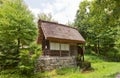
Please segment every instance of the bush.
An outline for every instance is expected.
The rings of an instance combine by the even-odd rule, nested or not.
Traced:
[[[5,69],[7,70],[2,70],[0,73],[0,74],[4,75],[7,74],[11,74],[18,73],[18,70],[16,69]]]
[[[22,49],[20,52],[20,61],[18,67],[20,71],[20,73],[26,75],[30,75],[34,73],[35,63],[36,59],[40,56],[41,51],[41,47],[37,45],[35,44],[37,43],[32,43],[34,44],[31,44],[29,49]]]
[[[32,71],[33,73],[34,67],[34,62],[29,55],[29,51],[27,50],[22,50],[20,53],[20,62],[18,66],[19,70],[21,73],[22,74],[27,74],[25,75],[31,74]]]
[[[17,68],[16,69],[14,68],[15,69],[10,69],[2,70],[0,73],[0,78],[31,78],[24,75],[21,75]]]

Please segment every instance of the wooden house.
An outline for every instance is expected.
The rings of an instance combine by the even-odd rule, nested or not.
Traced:
[[[67,56],[77,56],[79,53],[82,57],[83,55],[83,59],[84,61],[84,56],[85,46],[84,48],[85,41],[84,39],[78,31],[77,29],[72,27],[61,24],[55,22],[51,22],[40,20],[38,22],[39,33],[37,43],[42,45],[42,51],[44,56],[58,56],[62,57]]]

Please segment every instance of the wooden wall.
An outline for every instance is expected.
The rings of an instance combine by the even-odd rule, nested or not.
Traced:
[[[50,41],[49,40],[45,40],[45,38],[43,36],[42,45],[43,55],[54,56],[75,56],[80,52],[82,51],[78,50],[78,45],[73,43],[66,43],[70,45],[69,48],[70,46],[69,51],[59,50],[50,50]],[[79,52],[78,53],[78,51],[79,51]]]
[[[58,50],[48,50],[50,51],[46,51],[46,55],[53,56],[69,56],[69,51],[61,51],[61,52]]]

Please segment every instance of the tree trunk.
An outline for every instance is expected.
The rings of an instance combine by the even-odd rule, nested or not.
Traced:
[[[20,49],[20,38],[18,38],[17,41],[18,42],[17,47],[17,52],[19,55]]]
[[[100,47],[99,42],[99,37],[98,40],[98,45],[97,49],[98,47],[97,51],[98,49],[98,54],[100,54],[100,49],[99,45]]]
[[[95,43],[94,46],[95,53],[97,53],[97,45]]]
[[[18,37],[17,40],[17,52],[19,56],[20,50],[20,37]],[[18,33],[20,33],[20,28],[18,28]]]

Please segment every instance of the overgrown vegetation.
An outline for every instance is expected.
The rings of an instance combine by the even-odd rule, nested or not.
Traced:
[[[41,46],[37,45],[36,42],[37,28],[34,22],[34,18],[33,16],[24,3],[23,0],[0,0],[0,78],[114,78],[120,71],[120,65],[118,61],[120,61],[120,12],[119,8],[120,4],[119,0],[97,0],[89,1],[85,0],[81,2],[78,10],[76,16],[75,23],[73,24],[78,27],[79,31],[85,39],[86,41],[86,52],[89,53],[85,55],[85,60],[91,62],[92,68],[91,70],[86,70],[84,71],[80,68],[65,68],[54,70],[50,72],[46,72],[42,73],[38,72],[39,73],[34,73],[35,63],[37,58],[41,53]],[[50,14],[47,15],[43,13],[42,13],[38,15],[39,20],[40,19],[50,21],[54,21],[54,20]]]
[[[40,56],[41,48],[41,46],[36,44],[37,32],[37,28],[34,22],[34,18],[32,14],[28,9],[24,3],[23,0],[0,0],[0,70],[15,69],[17,69],[17,73],[18,72],[25,75],[29,75],[34,73],[35,63],[37,57]],[[10,74],[14,72],[13,70]]]
[[[105,60],[103,56],[97,56],[94,54],[89,55],[89,54],[85,56],[85,59],[90,61],[92,64],[91,64],[93,69],[87,71],[83,71],[79,68],[64,68],[55,70],[48,72],[41,73],[39,72],[33,75],[28,77],[24,75],[21,75],[16,72],[13,72],[17,70],[11,70],[3,71],[4,72],[1,72],[5,74],[1,74],[0,77],[3,78],[10,78],[8,77],[15,78],[115,78],[116,76],[120,71],[120,63],[118,62],[109,62]],[[6,73],[9,72],[10,72],[11,71],[11,73]]]
[[[86,41],[86,49],[90,51],[87,52],[91,52],[94,51],[95,53],[104,55],[110,57],[110,58],[113,57],[120,60],[119,57],[120,57],[119,54],[120,42],[119,44],[120,38],[120,9],[119,11],[120,2],[117,0],[93,0],[91,1],[85,0],[79,4],[79,10],[77,12],[75,22],[75,27],[76,25],[79,29],[79,32],[82,34]]]
[[[24,49],[20,51],[20,59],[21,59],[18,65],[18,68],[21,74],[26,75],[28,75],[29,76],[34,74],[35,68],[36,59],[40,56],[41,52],[41,47],[35,43],[34,43],[30,45],[30,50],[28,50]]]
[[[7,67],[13,66],[13,67],[17,65],[19,60],[20,60],[19,57],[20,50],[25,48],[29,48],[29,45],[35,40],[36,36],[36,28],[34,22],[33,23],[34,18],[31,13],[25,5],[22,0],[0,0],[3,2],[0,7],[0,60],[1,58],[0,64],[6,68]]]

